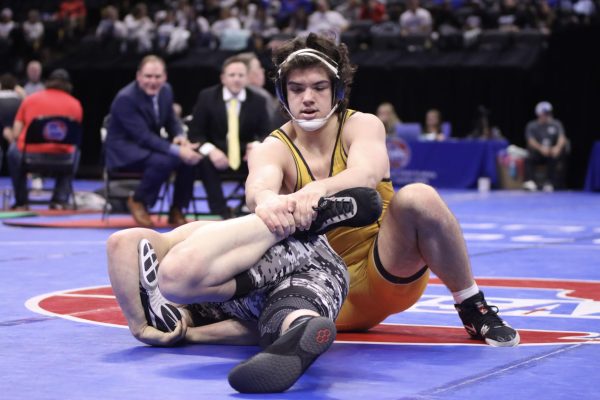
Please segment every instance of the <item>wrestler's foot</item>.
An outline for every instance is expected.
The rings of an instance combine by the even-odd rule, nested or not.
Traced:
[[[328,197],[322,197],[315,208],[317,212],[317,217],[312,223],[309,231],[297,231],[294,236],[298,238],[304,236],[308,233],[317,234],[323,234],[338,227],[360,227],[369,225],[377,221],[381,214],[382,210],[382,203],[378,192],[374,189],[363,187],[357,187],[340,191],[332,196]]]
[[[138,245],[138,260],[140,277],[139,282],[140,295],[142,304],[148,324],[164,332],[170,332],[174,330],[177,324],[182,318],[182,314],[178,308],[163,297],[158,288],[158,273],[159,263],[155,252],[152,246],[148,240],[142,239]]]
[[[264,350],[248,360],[237,365],[230,373],[228,379],[231,386],[238,391],[244,393],[271,393],[284,391],[291,387],[317,358],[328,349],[335,339],[336,331],[334,322],[324,317],[315,317],[289,330]]]
[[[489,344],[493,346],[504,347],[511,347],[519,344],[520,338],[519,333],[497,315],[498,311],[498,307],[488,305],[481,290],[478,294],[473,296],[459,304],[455,304],[455,308],[458,312],[466,330],[473,339],[485,340]]]

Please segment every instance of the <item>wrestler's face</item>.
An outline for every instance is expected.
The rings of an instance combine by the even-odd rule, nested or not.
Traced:
[[[221,75],[221,82],[232,94],[237,95],[247,84],[247,72],[248,74],[247,68],[245,64],[241,62],[233,62],[225,67]]]
[[[149,61],[138,70],[136,78],[139,86],[143,92],[149,96],[153,96],[157,95],[164,84],[165,84],[167,77],[164,65],[162,63],[155,61]]]
[[[308,120],[326,117],[331,110],[332,106],[332,88],[330,79],[324,67],[316,66],[303,69],[296,69],[289,72],[286,85],[288,105],[291,112],[295,118]]]

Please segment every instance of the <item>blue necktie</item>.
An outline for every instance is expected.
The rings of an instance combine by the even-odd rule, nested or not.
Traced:
[[[152,99],[155,116],[155,119],[157,123],[160,123],[159,109],[158,100],[158,96],[153,96]]]

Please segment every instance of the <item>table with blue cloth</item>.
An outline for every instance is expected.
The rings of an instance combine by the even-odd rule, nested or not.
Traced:
[[[600,191],[600,141],[596,141],[592,149],[589,161],[588,166],[584,189],[586,191]]]
[[[475,188],[480,177],[490,177],[491,187],[498,187],[497,157],[499,152],[507,148],[509,142],[501,140],[450,140],[438,142],[406,141],[400,138],[390,138],[386,141],[390,158],[392,180],[395,185],[401,186],[409,183],[420,182],[426,183],[438,188]]]

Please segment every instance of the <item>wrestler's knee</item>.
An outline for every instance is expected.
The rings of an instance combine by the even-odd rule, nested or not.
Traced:
[[[421,183],[414,183],[402,187],[394,196],[390,205],[390,211],[395,212],[401,211],[419,214],[432,211],[444,206],[444,204],[436,190],[431,186]]]
[[[121,230],[110,235],[107,241],[107,252],[109,256],[116,255],[125,251],[129,251],[132,247],[135,248],[140,240],[145,237],[145,233],[149,229],[141,228],[133,228],[131,229]]]

